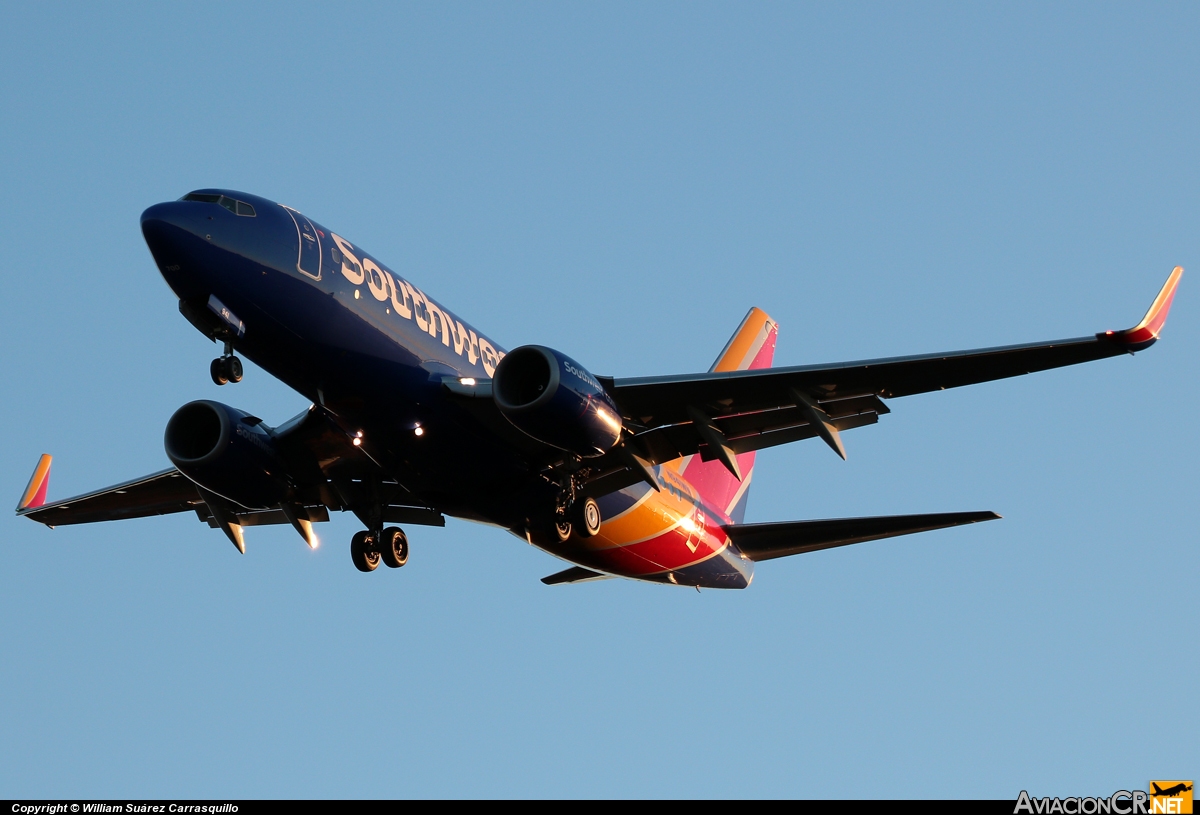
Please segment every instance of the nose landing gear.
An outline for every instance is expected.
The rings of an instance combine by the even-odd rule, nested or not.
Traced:
[[[243,377],[243,368],[240,359],[233,355],[232,343],[226,342],[224,353],[221,357],[214,359],[210,365],[210,374],[213,381],[216,385],[220,386],[230,382],[236,383],[241,381]]]
[[[399,527],[389,527],[379,532],[360,531],[353,536],[350,548],[352,561],[359,571],[368,572],[374,571],[381,561],[390,568],[400,568],[408,562],[409,546],[405,533]]]

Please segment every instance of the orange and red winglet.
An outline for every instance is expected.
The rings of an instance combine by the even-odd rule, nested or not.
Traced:
[[[1129,351],[1138,351],[1148,347],[1156,341],[1166,321],[1175,293],[1184,270],[1178,266],[1174,269],[1141,322],[1133,328],[1120,331],[1107,331],[1101,336],[1115,340],[1127,346]]]
[[[46,500],[52,456],[48,454],[42,454],[24,493],[17,507],[17,511],[39,507],[45,504]]]

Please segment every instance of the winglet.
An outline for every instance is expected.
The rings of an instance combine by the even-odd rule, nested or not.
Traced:
[[[52,456],[48,454],[42,454],[18,505],[16,509],[18,511],[40,507],[44,505],[46,501],[50,470],[52,461]]]
[[[1146,349],[1156,341],[1166,321],[1175,293],[1184,270],[1178,266],[1174,269],[1141,322],[1133,328],[1118,332],[1109,331],[1104,334],[1130,346],[1131,352]]]

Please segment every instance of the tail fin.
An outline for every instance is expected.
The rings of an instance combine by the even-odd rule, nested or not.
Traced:
[[[17,507],[17,511],[39,507],[45,505],[52,457],[47,454],[42,454],[36,467]]]
[[[735,523],[743,522],[749,486],[752,478],[755,459],[755,452],[736,455],[737,467],[742,476],[740,481],[718,460],[705,462],[697,455],[683,459],[677,463],[679,472],[697,490],[705,504],[721,511]],[[709,370],[715,372],[769,368],[773,362],[778,326],[762,309],[752,308]]]

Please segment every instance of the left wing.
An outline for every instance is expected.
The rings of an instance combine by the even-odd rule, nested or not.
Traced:
[[[621,379],[598,377],[622,411],[626,432],[622,445],[590,464],[593,472],[583,491],[596,497],[642,480],[659,489],[650,466],[697,453],[705,460],[719,460],[740,480],[734,455],[816,436],[845,458],[840,431],[871,424],[890,410],[881,400],[999,379],[1143,350],[1155,342],[1162,329],[1184,269],[1176,266],[1141,322],[1131,329],[1060,341],[835,364]]]
[[[647,428],[692,421],[688,407],[700,408],[711,416],[725,416],[797,405],[796,391],[809,396],[823,407],[827,401],[866,396],[893,398],[1000,379],[1144,350],[1157,341],[1184,269],[1176,266],[1141,323],[1125,331],[1107,331],[1088,337],[1032,344],[821,365],[657,377],[600,379],[628,420]]]

